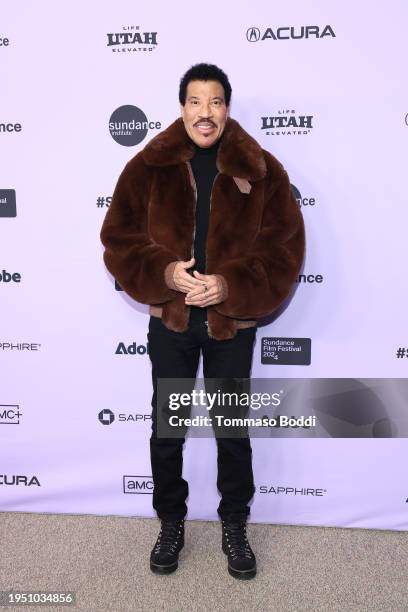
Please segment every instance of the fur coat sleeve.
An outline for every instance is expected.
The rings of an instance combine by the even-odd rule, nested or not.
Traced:
[[[268,153],[266,153],[266,162],[268,170],[265,186],[264,207],[260,229],[250,248],[240,257],[224,262],[215,271],[224,277],[228,288],[228,296],[225,300],[213,307],[222,315],[237,318],[257,318],[271,314],[287,297],[299,273],[303,261],[305,245],[305,232],[303,216],[293,194],[288,176],[283,166],[279,163],[279,174],[276,176],[276,163]]]
[[[105,217],[100,234],[101,241],[105,248],[103,258],[107,268],[125,292],[138,302],[146,304],[159,304],[167,302],[175,298],[180,293],[169,287],[166,282],[165,271],[168,264],[179,259],[176,254],[162,245],[157,244],[149,237],[147,227],[147,205],[149,193],[149,186],[146,175],[146,169],[140,156],[136,156],[132,161],[127,163],[117,182],[109,209]]]

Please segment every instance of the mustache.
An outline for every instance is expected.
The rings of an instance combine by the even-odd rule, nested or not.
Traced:
[[[208,123],[215,127],[216,127],[216,125],[212,120],[208,119],[202,119],[198,121],[193,125],[196,126],[202,123]]]

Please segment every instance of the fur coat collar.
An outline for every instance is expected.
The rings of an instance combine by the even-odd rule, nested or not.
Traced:
[[[262,149],[255,139],[246,132],[235,119],[228,117],[221,139],[216,164],[219,172],[229,176],[253,181],[257,181],[265,177],[267,170]],[[178,164],[190,160],[194,154],[194,145],[185,128],[181,117],[176,120],[166,129],[153,138],[145,147],[142,154],[146,164],[153,166],[164,166]]]

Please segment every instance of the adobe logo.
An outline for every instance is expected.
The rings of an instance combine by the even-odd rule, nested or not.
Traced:
[[[0,282],[6,283],[15,282],[19,283],[21,281],[21,277],[20,273],[14,272],[16,273],[10,273],[3,269],[0,273]]]

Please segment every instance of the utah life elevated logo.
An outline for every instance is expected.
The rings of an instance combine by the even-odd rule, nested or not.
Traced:
[[[330,37],[334,38],[336,36],[330,24],[323,27],[315,26],[287,26],[274,28],[268,27],[261,31],[258,27],[251,27],[246,30],[246,37],[249,42],[254,42],[263,41],[269,39],[275,40],[309,39],[313,38],[317,39],[321,39],[326,37]]]
[[[117,33],[108,33],[107,36],[108,41],[107,45],[112,52],[119,53],[150,52],[157,48],[157,32],[140,32],[140,26],[123,26],[121,31]]]
[[[261,129],[263,133],[269,136],[288,136],[305,135],[310,134],[313,127],[313,115],[297,114],[295,110],[290,110],[282,109],[277,111],[274,115],[261,117]]]

